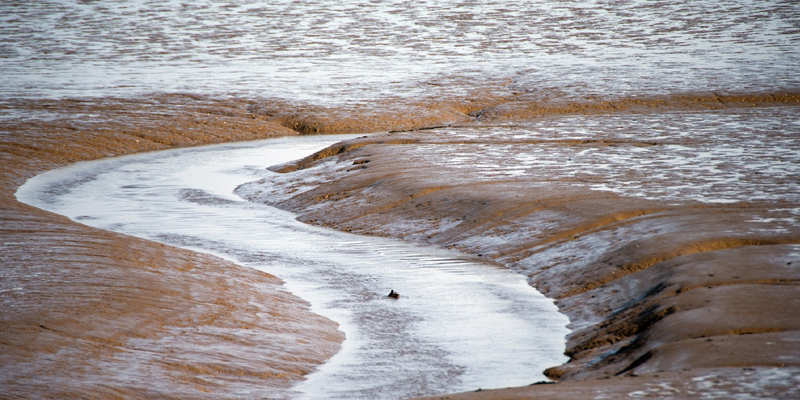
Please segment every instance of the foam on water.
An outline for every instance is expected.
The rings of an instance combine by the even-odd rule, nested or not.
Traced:
[[[483,388],[526,385],[543,379],[543,369],[567,361],[563,355],[567,318],[558,313],[554,304],[526,284],[524,277],[495,266],[478,263],[460,253],[393,240],[357,236],[301,224],[289,213],[259,204],[245,202],[232,194],[234,187],[268,173],[264,167],[295,159],[344,138],[327,136],[286,138],[246,144],[224,145],[144,154],[78,164],[32,178],[16,193],[20,200],[89,225],[209,253],[273,274],[285,279],[287,290],[311,301],[313,311],[338,321],[347,338],[341,351],[304,382],[285,394],[287,398],[318,399],[391,399]],[[385,297],[392,288],[403,295],[396,301]]]

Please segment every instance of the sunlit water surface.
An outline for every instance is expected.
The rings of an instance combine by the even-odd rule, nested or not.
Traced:
[[[287,290],[311,302],[312,310],[337,321],[347,336],[341,351],[304,382],[285,394],[288,399],[393,399],[482,388],[526,385],[544,379],[543,369],[567,361],[563,354],[567,320],[550,301],[526,284],[525,278],[498,267],[476,262],[459,253],[388,239],[357,236],[301,224],[289,213],[263,205],[245,202],[232,193],[238,185],[267,175],[265,167],[304,156],[345,137],[282,138],[259,142],[165,151],[83,163],[36,176],[17,191],[19,200],[93,226],[212,254],[279,276],[286,281]],[[398,301],[385,297],[391,289],[403,295]]]

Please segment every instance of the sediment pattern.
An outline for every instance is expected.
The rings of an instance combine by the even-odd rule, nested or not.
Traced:
[[[340,144],[298,162],[273,168],[287,173],[272,178],[271,186],[255,184],[244,190],[249,197],[301,212],[304,221],[366,234],[396,236],[458,248],[527,275],[531,283],[552,298],[571,317],[573,333],[568,339],[570,362],[547,372],[563,382],[503,392],[474,393],[463,398],[523,398],[533,393],[558,398],[579,398],[606,393],[666,395],[665,383],[681,390],[720,390],[727,395],[760,390],[768,396],[794,397],[798,372],[796,311],[798,243],[796,118],[798,95],[787,93],[724,98],[711,94],[670,97],[671,101],[630,99],[564,104],[498,98],[384,104],[336,109],[265,101],[176,94],[127,99],[10,100],[3,103],[2,180],[2,359],[3,393],[11,397],[152,397],[247,397],[250,390],[274,397],[336,351],[342,338],[332,322],[308,312],[306,304],[280,290],[278,279],[206,256],[89,228],[17,202],[12,193],[31,176],[69,163],[148,150],[308,133],[396,131]],[[717,142],[732,148],[742,140],[740,158],[732,162],[707,148]],[[686,169],[667,162],[670,158],[683,160]],[[742,166],[755,162],[756,169],[743,174]],[[720,132],[733,135],[728,141],[712,136]]]
[[[750,368],[783,372],[797,378],[800,365],[800,327],[796,320],[800,295],[800,212],[796,190],[783,191],[783,187],[797,183],[800,160],[792,158],[790,172],[781,172],[780,161],[768,155],[798,153],[796,100],[766,104],[717,102],[713,110],[701,111],[708,103],[699,100],[669,113],[651,114],[642,109],[620,111],[608,110],[594,132],[591,119],[583,118],[569,126],[562,117],[531,119],[503,118],[484,124],[385,134],[341,143],[298,162],[272,168],[282,174],[240,187],[238,194],[297,212],[303,221],[362,234],[399,237],[457,248],[529,276],[529,282],[552,299],[570,317],[572,333],[567,341],[568,364],[548,369],[548,376],[567,383],[559,398],[571,398],[564,393],[592,393],[592,378],[611,379],[660,374],[667,382],[710,373],[729,383],[749,375],[754,382],[764,376],[745,372]],[[707,145],[703,131],[709,129],[718,145],[756,135],[764,146],[746,144],[744,151],[706,168],[700,164]],[[698,156],[691,168],[668,163],[652,165],[653,158],[670,151],[671,145]],[[630,157],[608,169],[597,162],[607,148]],[[758,395],[792,397],[791,385],[770,388],[754,383]],[[696,125],[670,131],[683,118],[712,121],[712,127]],[[736,172],[734,181],[703,185],[705,180]],[[756,175],[747,173],[749,161],[766,156]],[[781,129],[759,123],[761,111],[771,115],[762,121],[785,121]],[[637,123],[621,129],[614,115],[637,119]],[[599,155],[574,168],[568,164],[591,152]],[[660,120],[651,126],[641,122],[649,117]],[[526,157],[534,159],[528,165],[513,162]],[[475,394],[463,398],[494,398]],[[625,181],[639,183],[626,188]]]
[[[213,257],[88,227],[18,202],[13,195],[17,187],[38,173],[74,162],[143,151],[291,134],[289,129],[251,117],[244,105],[195,101],[190,111],[185,106],[192,98],[169,97],[134,100],[58,100],[16,104],[20,119],[3,122],[1,150],[0,231],[0,275],[0,398],[220,398],[285,397],[289,387],[337,352],[343,336],[334,322],[310,312],[307,303],[283,290],[281,279]]]
[[[283,135],[425,130],[337,146],[335,155],[284,168],[313,167],[289,173],[270,201],[303,211],[307,220],[366,233],[399,236],[457,246],[530,275],[531,282],[555,297],[574,321],[570,364],[550,372],[564,381],[627,372],[580,389],[567,382],[535,389],[545,397],[671,396],[698,390],[729,397],[760,386],[800,385],[797,372],[778,366],[773,372],[732,370],[714,375],[676,372],[669,383],[629,376],[667,362],[671,342],[688,349],[688,339],[654,334],[680,331],[666,326],[689,312],[681,301],[696,296],[722,304],[726,289],[756,300],[764,289],[792,290],[792,267],[761,272],[794,258],[798,183],[797,112],[770,117],[764,109],[797,108],[800,83],[800,3],[795,0],[693,2],[677,0],[617,2],[401,1],[303,1],[254,3],[249,1],[21,1],[0,2],[0,144],[3,239],[9,270],[52,256],[67,261],[70,248],[18,243],[51,225],[73,236],[99,238],[105,235],[19,205],[12,197],[14,189],[36,173],[73,162],[149,150]],[[11,298],[18,274],[33,273],[26,267],[0,283],[3,319],[24,302],[39,310],[74,309],[51,301]],[[90,239],[76,248],[132,260],[122,240],[107,248]],[[741,284],[744,273],[723,274],[747,254],[763,254],[752,261],[760,272]],[[694,338],[698,350],[687,363],[696,363],[700,354],[716,360],[709,338]],[[2,362],[0,377],[24,359],[47,365],[37,354]],[[78,271],[111,271],[118,262],[93,261]],[[754,343],[778,332],[753,331],[750,335],[727,335]],[[765,355],[779,354],[772,347],[792,341],[764,341]],[[792,350],[772,361],[796,362],[798,351]],[[21,319],[2,320],[9,333]],[[789,313],[795,304],[792,296],[782,298]],[[282,101],[230,98],[268,96]],[[696,265],[699,276],[683,281]],[[167,256],[151,255],[154,266]]]

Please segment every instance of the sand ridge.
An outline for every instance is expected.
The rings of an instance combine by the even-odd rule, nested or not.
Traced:
[[[73,162],[158,149],[310,133],[397,131],[385,137],[371,137],[340,145],[324,157],[312,157],[291,167],[296,173],[337,160],[329,182],[292,199],[290,182],[271,201],[302,212],[305,221],[361,233],[405,237],[462,249],[529,275],[532,283],[553,298],[572,319],[574,332],[568,340],[571,362],[548,372],[566,383],[533,386],[510,392],[481,392],[480,396],[527,396],[537,393],[577,399],[598,391],[644,390],[659,382],[656,375],[697,382],[707,373],[736,388],[780,373],[796,378],[796,328],[792,319],[797,278],[783,265],[796,259],[797,230],[779,222],[786,212],[775,204],[705,205],[689,201],[679,206],[559,185],[543,187],[513,180],[472,183],[467,175],[406,162],[415,151],[433,144],[446,152],[465,140],[440,139],[430,127],[527,120],[549,115],[618,114],[794,106],[796,94],[717,99],[716,94],[700,95],[668,103],[611,100],[575,105],[533,103],[511,98],[465,99],[380,104],[344,109],[252,100],[176,94],[127,99],[6,100],[2,105],[11,117],[2,121],[2,261],[2,371],[4,395],[12,397],[106,398],[111,397],[248,397],[246,390],[279,393],[334,353],[343,339],[333,323],[309,312],[305,303],[280,290],[280,280],[214,258],[90,228],[17,202],[12,193],[29,177]],[[612,249],[590,263],[567,255],[593,254],[597,247]],[[764,220],[756,236],[742,229],[744,221]],[[762,300],[743,308],[741,292]],[[736,319],[710,318],[736,311]],[[776,354],[789,354],[789,359],[779,363]]]
[[[31,176],[72,163],[145,151],[314,133],[332,133],[415,128],[471,119],[465,114],[479,106],[462,106],[470,101],[419,102],[397,105],[391,113],[361,106],[340,110],[275,100],[203,96],[178,92],[130,98],[5,99],[0,105],[4,113],[0,146],[0,189],[3,279],[0,284],[2,302],[0,337],[0,395],[13,397],[102,398],[220,398],[278,397],[286,396],[286,390],[338,351],[344,337],[334,322],[310,312],[307,303],[283,291],[280,279],[209,256],[91,228],[18,202],[13,193]]]
[[[580,388],[581,397],[594,390],[596,378],[627,382],[614,377],[651,376],[651,383],[697,378],[711,369],[729,383],[748,376],[749,369],[787,374],[795,380],[800,369],[797,316],[800,275],[793,266],[799,264],[800,227],[796,217],[796,199],[721,203],[640,198],[587,189],[586,183],[547,176],[547,169],[538,170],[545,176],[501,176],[489,178],[478,169],[486,155],[497,151],[496,164],[501,166],[523,149],[501,137],[494,139],[491,125],[467,141],[458,138],[461,127],[389,133],[340,143],[298,162],[274,169],[285,174],[241,187],[239,194],[298,213],[302,221],[361,234],[407,238],[455,248],[503,265],[529,277],[529,282],[552,299],[571,319],[572,334],[568,337],[567,352],[571,362],[547,370],[549,377],[567,383],[505,392],[466,395],[462,398],[527,398],[558,393],[559,387]],[[758,396],[786,398],[796,395],[790,384],[752,390]],[[581,142],[565,140],[558,143],[548,140],[531,145],[573,146]],[[624,396],[631,387],[620,382],[616,393]],[[601,141],[581,143],[589,147],[605,146]],[[680,146],[691,146],[692,139],[685,139]],[[638,379],[638,389],[650,384]],[[472,150],[475,158],[462,156]],[[577,398],[562,394],[553,398]]]
[[[86,101],[43,101],[21,106],[24,116],[34,116],[42,109],[58,118],[24,118],[3,124],[1,213],[2,263],[0,326],[0,398],[223,398],[282,397],[289,387],[337,352],[344,337],[336,323],[310,312],[308,303],[282,290],[281,279],[210,256],[92,228],[18,202],[14,196],[16,187],[35,174],[73,162],[136,152],[181,146],[263,138],[292,133],[279,125],[237,116],[216,104],[213,115],[194,108],[199,117],[186,117],[186,110],[151,99],[140,101],[106,100]]]

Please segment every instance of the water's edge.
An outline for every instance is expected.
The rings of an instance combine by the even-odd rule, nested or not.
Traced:
[[[148,239],[154,239],[158,241],[163,241],[169,244],[177,245],[195,250],[209,251],[208,247],[198,246],[196,240],[178,235],[173,234],[165,235],[163,234],[153,237],[151,231]],[[228,203],[235,200],[221,193],[209,193],[193,192],[190,200],[191,203],[206,205],[210,203],[217,203],[222,204],[226,207],[231,205]],[[287,284],[287,288],[290,292],[299,294],[303,297],[311,300],[312,306],[312,310],[316,312],[321,311],[317,305],[321,302],[314,298],[314,292],[320,289],[318,285],[316,288],[303,288],[302,285],[292,284],[291,282]],[[34,191],[32,183],[36,181],[36,179],[31,179],[30,182],[19,189],[17,196],[25,202],[36,196],[31,195]],[[72,215],[68,215],[74,220],[84,223],[88,222],[96,227],[97,225],[96,221],[89,218],[96,218],[80,210],[72,210]],[[373,390],[362,393],[365,397],[363,398],[393,398],[400,394],[397,390],[399,388],[395,385],[390,385],[395,388],[390,393],[392,394],[388,396],[385,392],[381,394]],[[219,255],[245,265],[247,265],[247,262],[242,263],[242,259],[247,258],[247,252],[238,254],[238,260],[236,256],[231,258],[230,254],[226,255],[224,252],[219,252],[212,249],[210,252],[213,254]],[[55,171],[41,175],[42,178],[49,176],[61,174],[73,174],[75,170],[79,170],[81,166],[76,166],[65,168],[70,172],[59,171]],[[330,386],[331,380],[327,381],[326,383],[324,379],[319,383],[317,383],[317,389],[300,389],[301,392],[305,392],[309,396],[314,397],[313,391],[326,386]],[[333,317],[339,320],[347,319],[347,316],[334,308],[334,312],[328,311],[328,315],[322,314],[329,317]],[[457,267],[461,261],[446,261],[448,260],[452,260],[453,255],[447,255],[444,262],[450,269]],[[73,181],[79,184],[84,184],[88,181],[90,182],[96,178],[93,177],[89,178],[85,176],[81,177],[79,173],[79,178]],[[562,359],[554,363],[564,362],[561,354],[563,351],[563,336],[567,332],[563,331],[559,334],[561,338],[562,348],[557,351],[558,357]],[[313,388],[319,374],[316,374],[309,377],[309,382],[306,386],[310,385]],[[190,150],[182,149],[177,152],[191,152],[195,151],[203,153],[207,153],[209,149],[192,149]],[[519,381],[515,384],[517,385],[527,384],[540,379],[532,377],[531,378],[523,381]],[[445,381],[452,380],[452,378],[446,378],[443,376],[435,377],[435,375],[430,378],[434,381]],[[418,395],[428,393],[435,393],[430,391],[414,392],[407,392],[406,396],[411,395]],[[105,163],[119,163],[124,162],[124,160],[118,159],[114,159],[112,160],[106,160]],[[470,385],[475,384],[480,385],[477,387],[490,387],[491,383],[470,383]],[[238,147],[240,148],[250,146],[248,145],[235,144],[237,145],[228,145],[226,146],[234,148]],[[352,396],[352,389],[344,388],[340,388],[343,393],[349,392]],[[342,354],[346,354],[348,351],[348,342],[346,341]],[[440,390],[449,391],[458,390],[459,386],[447,389],[443,388]],[[138,155],[129,157],[134,158],[142,157],[145,158],[154,156],[150,155],[146,156]],[[71,189],[69,188],[70,184],[63,186],[65,192],[69,192]],[[524,284],[524,280],[520,276],[520,280],[530,291],[534,290],[525,284]],[[432,257],[442,257],[429,254],[426,258],[430,261]],[[404,299],[404,303],[410,303],[414,301],[410,299]],[[343,326],[345,331],[347,332],[348,323],[344,323]],[[321,366],[320,371],[324,371],[328,366],[328,365]],[[466,386],[460,388],[463,390],[468,389],[475,386]],[[506,386],[515,385],[512,381],[507,384],[500,384]],[[326,394],[318,394],[322,398],[327,398]],[[428,385],[434,384],[435,387],[438,383],[433,382],[425,384]],[[187,193],[185,190],[182,195],[187,198]],[[348,331],[348,336],[352,337],[353,333]],[[465,373],[463,370],[456,375],[461,375]],[[411,289],[410,293],[412,298],[414,293]],[[503,362],[508,363],[508,359],[504,359]],[[440,318],[447,314],[446,313],[439,316]],[[281,139],[284,140],[297,140],[295,139]],[[365,238],[364,240],[368,241],[372,239]],[[404,290],[404,292],[409,293],[408,289]],[[407,256],[405,262],[410,260]],[[267,272],[272,272],[272,271],[266,268]],[[552,307],[552,301],[545,301],[550,303]],[[333,374],[335,375],[339,373],[334,371]],[[551,361],[549,365],[555,365]],[[367,296],[374,296],[374,294],[370,294]],[[412,369],[413,369],[413,366],[407,366]],[[254,210],[248,210],[248,212],[252,212]],[[540,372],[543,368],[539,367]],[[495,375],[494,380],[498,379]],[[330,235],[330,233],[326,233],[325,235]],[[371,374],[374,376],[374,370]],[[277,275],[282,276],[279,272]],[[249,257],[253,257],[251,253]],[[416,306],[420,306],[420,304],[416,304]],[[562,322],[562,326],[566,322]],[[458,370],[460,366],[455,369]],[[329,137],[327,140],[331,140]],[[52,201],[50,201],[52,207]],[[250,263],[252,267],[252,261]],[[355,240],[360,241],[360,239]],[[436,357],[441,358],[441,356]],[[341,378],[336,379],[341,380]],[[248,208],[249,206],[244,207]]]

